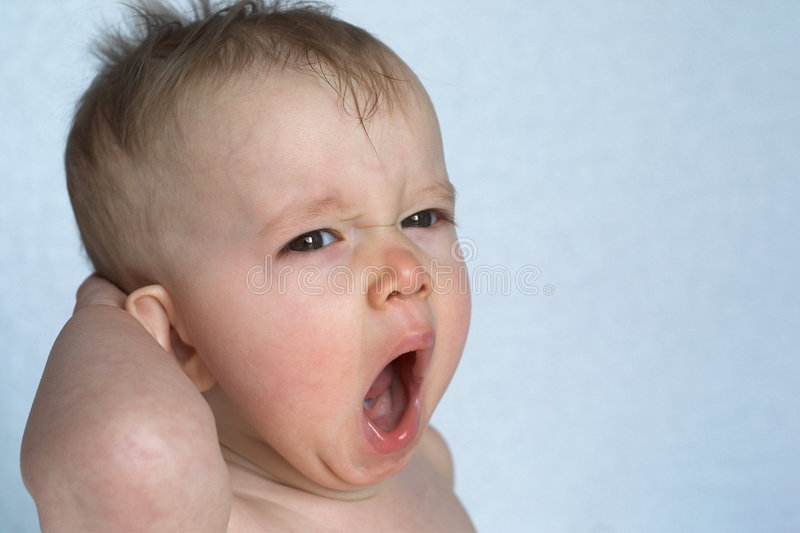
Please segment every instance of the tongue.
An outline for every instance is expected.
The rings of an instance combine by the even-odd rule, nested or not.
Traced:
[[[391,431],[397,426],[405,410],[407,399],[406,390],[394,364],[389,364],[380,374],[371,387],[364,400],[363,405],[366,416],[380,429],[384,431]]]

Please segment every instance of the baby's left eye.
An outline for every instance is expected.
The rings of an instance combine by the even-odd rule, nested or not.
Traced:
[[[424,210],[413,214],[406,218],[401,222],[401,226],[405,228],[416,227],[422,228],[429,227],[436,223],[441,217],[435,210]]]

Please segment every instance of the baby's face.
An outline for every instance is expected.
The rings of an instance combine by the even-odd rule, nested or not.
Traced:
[[[193,206],[182,232],[169,237],[179,258],[178,276],[168,286],[177,308],[176,328],[198,352],[219,383],[208,397],[217,411],[222,440],[270,472],[277,455],[317,485],[334,489],[351,488],[377,482],[404,467],[457,367],[468,329],[470,302],[464,267],[457,254],[453,194],[445,169],[438,125],[427,96],[415,89],[405,111],[379,112],[363,125],[342,110],[338,95],[318,77],[285,71],[265,81],[238,80],[194,110],[184,133],[190,152],[186,171],[192,182],[185,194]],[[220,420],[220,410],[237,415]]]

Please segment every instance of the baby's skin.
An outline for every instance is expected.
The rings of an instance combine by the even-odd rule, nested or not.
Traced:
[[[456,250],[453,189],[447,177],[436,115],[424,91],[415,83],[400,106],[382,107],[363,123],[345,110],[340,96],[315,74],[284,70],[265,80],[243,75],[213,94],[199,95],[184,118],[185,164],[179,171],[191,179],[181,199],[184,208],[169,227],[173,275],[126,295],[98,277],[89,278],[79,291],[76,312],[55,343],[32,410],[23,445],[23,477],[37,504],[43,531],[443,531],[474,531],[469,519],[453,491],[453,463],[446,443],[428,423],[458,364],[468,329],[470,301],[463,264]]]

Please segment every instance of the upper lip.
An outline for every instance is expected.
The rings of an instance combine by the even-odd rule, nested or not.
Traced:
[[[424,373],[430,361],[435,341],[435,334],[433,328],[426,326],[411,328],[405,328],[406,332],[400,340],[396,342],[391,350],[387,353],[385,358],[380,362],[380,367],[375,370],[367,387],[368,389],[383,369],[393,361],[404,354],[411,352],[415,352],[415,360],[413,370],[413,374],[415,381],[420,382],[424,376]]]

